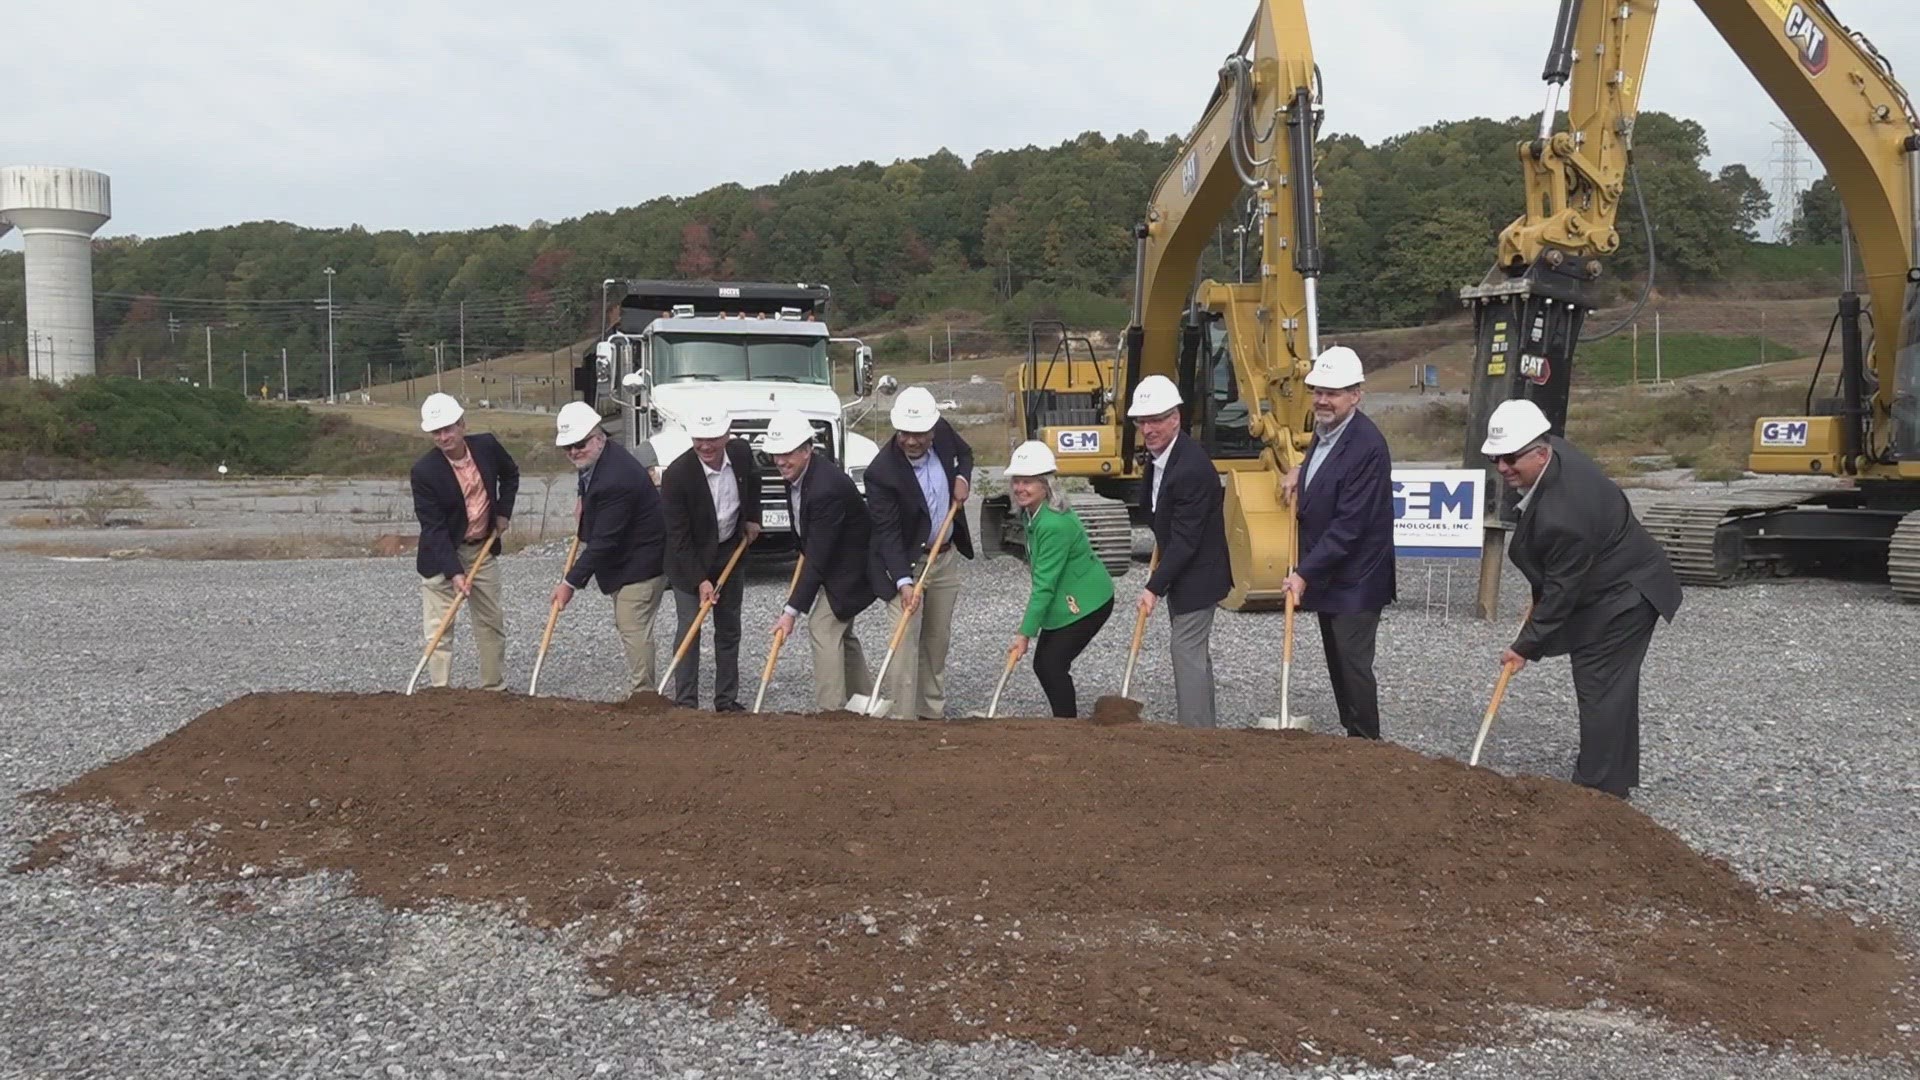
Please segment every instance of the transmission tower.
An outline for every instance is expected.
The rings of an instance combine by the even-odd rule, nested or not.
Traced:
[[[1801,155],[1803,144],[1795,128],[1791,124],[1775,121],[1773,125],[1779,134],[1772,144],[1777,153],[1771,162],[1774,168],[1772,199],[1776,212],[1775,242],[1789,242],[1800,215],[1800,195],[1805,189],[1803,170],[1810,164]]]

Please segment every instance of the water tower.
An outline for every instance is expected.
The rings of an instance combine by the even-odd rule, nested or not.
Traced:
[[[111,217],[110,182],[106,174],[79,168],[40,166],[0,167],[0,234],[8,225],[19,230],[24,240],[29,372],[35,377],[62,383],[96,372],[91,257],[92,234]]]

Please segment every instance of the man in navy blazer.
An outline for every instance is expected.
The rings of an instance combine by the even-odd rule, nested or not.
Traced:
[[[564,609],[577,591],[594,582],[613,602],[614,621],[628,658],[629,694],[654,689],[656,659],[655,618],[665,586],[664,561],[666,529],[662,498],[647,469],[624,446],[607,438],[599,411],[581,400],[564,405],[556,418],[556,442],[576,469],[579,513],[577,532],[579,547],[575,561],[552,592],[551,604]]]
[[[1284,496],[1295,505],[1299,532],[1299,561],[1284,583],[1300,610],[1316,612],[1339,718],[1348,735],[1378,740],[1381,736],[1377,686],[1373,670],[1377,632],[1382,609],[1396,597],[1396,569],[1393,532],[1393,499],[1390,449],[1376,425],[1360,409],[1364,378],[1361,361],[1351,349],[1338,345],[1321,353],[1304,381],[1313,391],[1315,432],[1303,464],[1285,477]]]
[[[1200,443],[1182,433],[1181,396],[1172,381],[1154,374],[1142,380],[1133,393],[1127,414],[1135,421],[1151,460],[1143,471],[1141,506],[1150,513],[1159,559],[1138,601],[1138,608],[1149,616],[1161,597],[1167,599],[1170,647],[1179,724],[1192,727],[1217,727],[1210,636],[1216,605],[1231,592],[1232,574],[1224,521],[1224,490],[1210,458]]]
[[[410,469],[410,487],[420,531],[415,568],[422,579],[423,633],[429,641],[458,596],[468,597],[483,689],[504,690],[505,631],[496,558],[490,557],[477,573],[471,573],[485,542],[507,532],[519,485],[519,468],[494,435],[466,432],[463,407],[450,395],[435,392],[422,403],[421,428],[431,435],[435,447],[422,455]],[[430,684],[440,688],[449,684],[451,658],[450,635],[442,637],[427,665]]]

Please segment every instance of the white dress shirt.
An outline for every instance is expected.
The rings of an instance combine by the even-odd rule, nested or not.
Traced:
[[[1152,457],[1155,473],[1151,496],[1150,510],[1157,510],[1161,485],[1171,453],[1178,439],[1178,433],[1175,438],[1169,442],[1164,450],[1158,455]]]
[[[729,458],[723,454],[721,465],[718,469],[708,467],[705,462],[701,462],[715,511],[718,526],[717,539],[722,543],[729,541],[735,534],[739,518],[740,504],[738,481]]]

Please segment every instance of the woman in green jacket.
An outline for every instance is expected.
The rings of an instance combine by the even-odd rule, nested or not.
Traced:
[[[1066,497],[1052,482],[1057,468],[1053,454],[1042,442],[1028,441],[1016,449],[1004,474],[1009,479],[1013,503],[1027,515],[1026,541],[1032,581],[1030,600],[1012,650],[1016,659],[1025,654],[1030,639],[1038,635],[1033,667],[1055,717],[1072,718],[1078,713],[1070,666],[1106,622],[1112,610],[1114,591],[1110,574],[1094,553],[1082,523],[1072,511]]]

